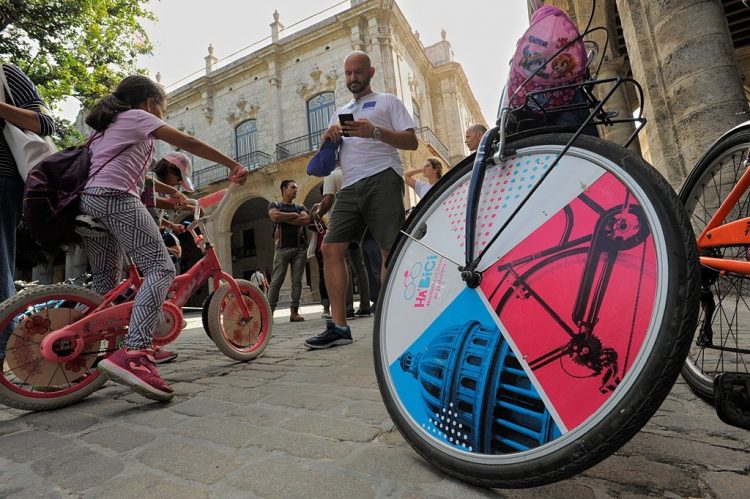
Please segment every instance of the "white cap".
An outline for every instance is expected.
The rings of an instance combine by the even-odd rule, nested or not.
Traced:
[[[181,180],[181,184],[184,190],[188,192],[195,192],[190,178],[191,174],[191,162],[188,156],[180,152],[174,151],[170,151],[164,155],[163,159],[167,161],[180,170],[182,179]]]

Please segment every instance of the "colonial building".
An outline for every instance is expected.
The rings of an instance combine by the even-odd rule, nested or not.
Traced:
[[[272,225],[267,216],[269,202],[280,198],[280,181],[293,178],[300,187],[298,202],[310,207],[321,198],[322,179],[307,176],[306,167],[335,109],[352,99],[343,74],[343,59],[354,49],[369,53],[376,71],[372,84],[374,90],[396,94],[413,114],[420,143],[418,150],[400,153],[406,169],[420,167],[428,156],[437,156],[450,166],[468,154],[463,141],[464,129],[472,122],[485,122],[460,64],[455,61],[445,31],[438,43],[425,47],[410,26],[396,3],[390,0],[351,0],[344,10],[335,14],[325,13],[285,29],[278,12],[274,12],[269,43],[235,60],[222,64],[211,46],[205,59],[205,74],[169,92],[167,122],[206,141],[247,166],[251,172],[245,185],[235,193],[213,228],[219,260],[238,277],[248,277],[258,266],[269,276],[273,257]],[[226,168],[195,158],[193,179],[199,196],[227,187]],[[312,259],[308,267],[306,291],[313,292],[317,289],[317,265]],[[406,207],[416,202],[413,192],[407,189],[404,200]],[[157,154],[165,152],[168,145],[160,143]]]
[[[605,26],[610,35],[599,77],[631,76],[642,84],[645,95],[643,111],[649,123],[640,137],[640,148],[644,155],[677,189],[704,151],[722,134],[736,125],[748,119],[748,87],[744,79],[750,68],[750,9],[744,6],[741,0],[696,0],[688,1],[614,0],[547,0],[569,13],[582,30],[586,26],[595,3],[592,26]],[[633,92],[619,92],[609,108],[627,113],[635,111],[639,104]],[[617,139],[630,130],[622,129],[604,130],[606,137]],[[601,47],[605,47],[603,34],[599,32],[592,36]]]
[[[268,217],[268,203],[280,197],[280,181],[293,178],[300,187],[298,202],[310,207],[321,198],[322,179],[307,176],[306,167],[334,110],[351,99],[343,73],[343,58],[354,49],[369,53],[376,72],[371,84],[374,90],[396,94],[411,112],[417,127],[419,149],[401,153],[405,169],[421,167],[426,157],[437,156],[450,166],[468,154],[464,144],[464,131],[470,123],[486,123],[460,64],[455,60],[445,31],[437,44],[424,46],[394,0],[352,0],[333,12],[329,10],[295,25],[284,27],[279,12],[274,12],[268,39],[250,48],[249,53],[222,61],[218,59],[219,47],[209,47],[205,60],[205,73],[176,88],[168,88],[168,123],[207,142],[247,166],[250,172],[246,183],[236,191],[211,228],[211,235],[223,266],[236,277],[247,278],[258,266],[269,276],[273,257],[272,227]],[[204,196],[228,186],[225,167],[194,158],[193,181],[197,188],[197,196]],[[317,265],[312,259],[308,269],[306,292],[313,293],[317,288]],[[407,188],[403,203],[407,206],[415,204],[417,198]],[[81,252],[71,248],[68,256],[80,264]],[[167,144],[158,143],[156,158],[170,149]]]

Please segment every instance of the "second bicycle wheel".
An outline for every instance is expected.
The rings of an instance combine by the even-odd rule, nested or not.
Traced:
[[[208,306],[207,321],[209,335],[222,353],[235,360],[246,362],[259,357],[265,350],[270,340],[272,332],[272,317],[269,305],[262,291],[248,281],[237,278],[236,282],[240,290],[242,299],[250,312],[250,316],[248,320],[243,319],[238,298],[228,285],[222,285],[213,293]]]
[[[673,385],[687,350],[697,310],[698,274],[694,237],[675,193],[652,167],[626,149],[598,139],[582,136],[540,184],[541,179],[571,136],[563,134],[546,134],[512,142],[518,156],[486,171],[476,222],[475,252],[483,252],[481,285],[473,290],[463,282],[455,262],[464,262],[466,198],[472,169],[468,167],[450,172],[415,209],[405,230],[415,239],[402,237],[394,248],[378,309],[374,333],[376,374],[386,407],[403,436],[426,460],[452,476],[480,486],[522,488],[564,479],[604,459],[631,438],[650,419]],[[494,236],[530,190],[540,185],[497,240]]]
[[[750,277],[736,273],[722,272],[706,267],[701,268],[701,294],[699,320],[689,354],[686,359],[681,375],[696,394],[712,402],[714,398],[713,377],[724,372],[750,373]],[[700,159],[680,190],[680,196],[689,215],[696,237],[701,233],[746,169],[746,162],[750,148],[750,131],[741,129],[731,133],[718,142]],[[743,261],[750,261],[750,245],[716,246],[699,250],[701,256]],[[723,221],[727,224],[750,217],[750,194],[745,192]]]

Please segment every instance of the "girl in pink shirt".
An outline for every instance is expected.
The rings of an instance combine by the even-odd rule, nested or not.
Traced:
[[[100,220],[110,230],[99,235],[83,238],[92,270],[94,291],[104,294],[116,285],[120,276],[121,253],[125,252],[138,267],[144,279],[143,284],[136,296],[124,347],[98,364],[100,371],[112,380],[129,386],[146,397],[158,400],[170,400],[174,395],[172,388],[160,377],[153,359],[152,341],[160,310],[175,275],[175,270],[155,222],[140,199],[146,172],[151,163],[154,139],[160,139],[176,147],[228,167],[230,181],[243,184],[248,172],[243,166],[205,143],[162,122],[168,104],[163,89],[147,77],[136,75],[125,78],[113,93],[103,97],[91,110],[85,121],[94,130],[91,145],[91,175],[81,196],[81,211]],[[173,196],[178,204],[184,204],[187,198],[178,191]]]

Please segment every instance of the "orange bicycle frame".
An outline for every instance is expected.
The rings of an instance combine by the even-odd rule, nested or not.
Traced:
[[[750,186],[750,163],[746,160],[743,174],[699,236],[697,242],[699,250],[720,246],[737,246],[750,245],[750,217],[743,218],[729,223],[724,223],[727,216]],[[719,271],[750,275],[750,261],[744,260],[700,256],[700,264]]]

